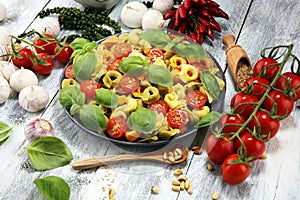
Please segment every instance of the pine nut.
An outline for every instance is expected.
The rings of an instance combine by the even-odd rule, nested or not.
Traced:
[[[212,200],[217,200],[219,195],[218,191],[217,193],[216,191],[212,196]]]
[[[172,185],[176,186],[180,186],[180,181],[176,180],[172,180]]]
[[[191,185],[190,184],[190,180],[188,178],[185,182],[185,185],[184,186],[187,191],[189,189]]]
[[[153,194],[158,194],[159,192],[159,190],[157,186],[153,186],[152,185],[151,190]]]
[[[182,155],[178,155],[173,158],[176,160],[176,161],[181,159],[182,157]]]
[[[187,190],[188,194],[192,194],[193,192],[192,186],[190,186]]]
[[[164,152],[162,156],[163,158],[163,160],[167,160],[168,159],[167,152]]]
[[[179,192],[180,190],[180,186],[172,186],[172,190],[176,192]]]
[[[267,159],[267,154],[263,153],[260,157],[260,159]]]
[[[181,181],[180,184],[180,190],[184,190],[185,188],[185,181]]]
[[[181,149],[180,148],[176,148],[175,151],[180,155],[184,154],[183,153]]]
[[[174,175],[177,175],[175,176],[180,175],[183,173],[183,169],[175,169],[174,171]]]
[[[114,198],[115,193],[113,188],[109,188],[108,194],[109,198],[110,199]]]
[[[214,169],[214,167],[212,163],[208,162],[207,164],[207,168],[209,171],[213,171]]]
[[[182,181],[186,181],[187,179],[185,176],[181,175],[176,179],[181,182]]]
[[[168,156],[168,160],[173,163],[174,161],[175,163],[175,159],[174,156]]]
[[[191,150],[195,153],[194,154],[198,155],[202,154],[202,148],[199,146],[195,146],[191,148],[193,149]]]

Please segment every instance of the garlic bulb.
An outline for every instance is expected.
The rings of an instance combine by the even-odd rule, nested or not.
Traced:
[[[8,99],[11,92],[11,89],[8,82],[4,77],[0,76],[0,104],[5,102]]]
[[[10,44],[10,39],[11,41],[10,34],[10,33],[6,27],[0,26],[0,44],[6,45],[6,46]]]
[[[4,61],[0,61],[0,73],[8,82],[10,78],[10,76],[11,76],[13,72],[15,72],[17,68],[15,66],[12,62]]]
[[[159,11],[164,15],[170,10],[173,8],[174,4],[174,0],[154,0],[153,3],[152,8]]]
[[[24,134],[26,138],[29,142],[31,142],[39,138],[47,136],[53,136],[54,134],[54,130],[52,124],[48,121],[44,119],[39,118],[35,118],[27,122],[24,127]]]
[[[41,19],[33,26],[34,30],[42,34],[45,33],[51,34],[53,37],[57,37],[59,35],[61,28],[60,30],[60,25],[58,19],[59,18],[51,17],[46,17]]]
[[[35,85],[31,85],[22,89],[19,94],[19,103],[21,107],[30,112],[36,112],[41,110],[45,108],[48,103],[49,99],[49,95],[47,91],[47,90],[40,86]]]
[[[5,61],[9,60],[10,57],[8,56],[3,56],[11,53],[10,52],[10,51],[7,45],[1,44],[0,45],[0,55],[4,57],[1,57],[0,58],[0,61]]]
[[[163,16],[159,11],[155,10],[150,10],[146,12],[142,19],[142,27],[144,30],[149,29],[160,29],[164,24],[165,20],[163,20]]]
[[[36,75],[31,70],[22,68],[17,70],[11,74],[9,82],[11,87],[14,91],[19,92],[24,88],[31,85],[37,85],[38,83],[38,79]]]
[[[6,7],[2,4],[0,2],[0,21],[1,21],[6,17],[7,13]]]
[[[142,20],[143,16],[147,11],[148,10],[146,6],[143,3],[139,2],[129,2],[122,8],[121,15],[121,20],[123,24],[131,28],[140,28],[142,25]]]

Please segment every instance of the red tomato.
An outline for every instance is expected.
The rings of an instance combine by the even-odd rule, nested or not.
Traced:
[[[253,117],[248,125],[248,127],[252,130],[256,129],[255,130],[256,132],[260,134],[263,140],[267,140],[270,139],[276,135],[280,127],[280,123],[278,120],[274,119],[272,119],[268,113],[264,111],[260,110],[256,113],[256,114],[254,118]]]
[[[132,51],[132,46],[128,43],[116,43],[113,47],[113,54],[116,58],[120,58],[127,57]]]
[[[115,60],[113,60],[108,63],[107,70],[114,70],[120,72],[119,68],[118,67],[121,62],[123,58],[119,58]]]
[[[45,75],[50,74],[54,67],[54,62],[52,58],[48,54],[44,53],[41,53],[37,54],[37,56],[39,59],[40,60],[35,60],[33,64],[32,68],[36,73]],[[43,62],[45,63],[42,63]]]
[[[73,52],[73,50],[69,45],[68,43],[62,43],[63,46],[57,45],[56,46],[54,50],[54,54],[56,59],[61,63],[63,64],[67,64],[70,60],[71,56]]]
[[[240,137],[241,141],[238,139],[236,140],[235,145],[236,150],[240,148],[242,148],[242,151],[240,152],[244,153],[246,147],[246,157],[248,158],[254,156],[256,156],[252,159],[248,161],[251,162],[257,159],[264,153],[265,149],[265,142],[262,141],[254,137],[250,132],[247,132],[240,135]],[[244,146],[241,145],[244,144]],[[242,141],[242,144],[241,142]]]
[[[107,125],[107,132],[111,138],[117,139],[122,138],[125,134],[128,128],[126,121],[124,118],[125,117],[117,116],[119,117],[112,118],[108,120]]]
[[[258,77],[250,77],[246,79],[242,86],[242,91],[245,92],[255,95],[258,99],[260,99],[266,91],[269,84],[269,82],[265,79]]]
[[[300,99],[300,76],[291,72],[286,72],[280,76],[276,82],[276,86],[275,87],[279,89],[289,93],[289,95],[293,100],[294,101],[298,101],[296,100]]]
[[[254,76],[258,76],[266,79],[271,83],[274,78],[278,72],[280,67],[277,61],[273,59],[269,58],[263,58],[259,60],[258,60],[254,66],[253,69],[253,74]]]
[[[223,162],[227,156],[228,156],[233,153],[234,153],[234,143],[233,141],[225,140],[230,138],[230,136],[225,136],[226,139],[220,138],[216,138],[214,134],[212,134],[208,136],[205,142],[205,149],[209,159],[215,163],[219,164]]]
[[[73,69],[73,65],[69,65],[66,69],[64,74],[66,78],[73,79],[75,80],[77,78],[74,76]]]
[[[100,84],[97,81],[93,80],[84,80],[84,81],[80,83],[80,88],[81,92],[83,92],[88,99],[91,99],[95,97],[96,89],[100,88]]]
[[[159,100],[151,104],[148,104],[148,109],[150,109],[158,113],[161,113],[165,115],[168,111],[169,109],[168,103],[167,105],[166,101],[162,100]]]
[[[276,114],[278,116],[282,119],[288,117],[291,113],[294,107],[294,103],[292,99],[288,97],[284,94],[283,93],[276,90],[273,90],[268,94],[270,98],[266,98],[262,105],[263,107],[264,108],[272,113],[274,108],[274,114]]]
[[[231,162],[240,160],[239,159],[238,154],[231,154],[225,159],[222,165],[222,176],[224,181],[229,184],[238,184],[242,182],[249,176],[250,172],[250,167],[247,165],[242,161],[240,163],[232,164],[231,163]]]
[[[208,99],[206,94],[200,91],[196,90],[192,90],[188,92],[186,96],[187,104],[191,107],[197,109],[201,109],[206,103]]]
[[[22,68],[31,69],[33,64],[31,59],[35,59],[34,58],[33,52],[28,48],[26,47],[22,48],[21,46],[22,49],[20,51],[20,48],[16,50],[19,51],[19,55],[12,55],[12,61],[15,66],[19,68],[24,67]],[[20,58],[18,57],[16,56],[20,56]]]
[[[223,134],[232,133],[236,133],[240,128],[243,123],[245,123],[245,119],[240,115],[234,114],[224,114],[220,119],[221,126],[224,127],[222,131]],[[245,129],[241,131],[241,133],[245,132]]]
[[[47,53],[48,55],[52,55],[54,54],[54,50],[56,47],[56,42],[52,35],[46,33],[41,37],[34,40],[33,42],[35,50],[38,53]]]
[[[153,63],[159,58],[164,60],[164,54],[162,50],[158,49],[150,49],[146,56],[149,58],[151,63]]]
[[[187,112],[183,110],[177,109],[176,110],[172,110],[167,113],[167,121],[169,125],[173,128],[179,129],[185,127],[189,121],[189,117]]]
[[[236,94],[235,94],[231,100],[230,105],[232,109],[235,109],[235,113],[238,114],[242,115],[244,118],[244,119],[248,119],[254,110],[258,101],[257,97],[253,95],[249,94],[245,94],[245,93],[240,92]]]
[[[129,93],[134,92],[139,87],[140,83],[139,79],[135,76],[130,76],[132,75],[125,74],[125,76],[124,74],[120,80],[120,84],[121,88],[124,92]]]

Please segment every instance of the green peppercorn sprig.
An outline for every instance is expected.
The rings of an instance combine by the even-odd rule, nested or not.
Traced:
[[[114,34],[121,32],[121,28],[119,24],[108,16],[108,12],[105,10],[98,10],[94,8],[89,8],[87,7],[83,10],[73,7],[56,7],[44,10],[39,13],[39,17],[43,18],[52,14],[57,14],[58,16],[59,22],[62,27],[67,30],[75,30],[81,32],[78,34],[73,34],[68,36],[68,42],[72,42],[75,38],[79,37],[87,39],[91,41],[97,41],[113,34],[109,29],[102,26],[102,25],[106,25],[114,30]]]

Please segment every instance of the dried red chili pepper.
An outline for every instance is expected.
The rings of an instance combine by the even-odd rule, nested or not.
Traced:
[[[197,33],[197,40],[199,44],[202,44],[204,40],[204,33],[198,32]]]
[[[175,15],[175,21],[174,28],[177,28],[179,26],[180,22],[180,16],[179,11],[177,8]]]
[[[210,7],[214,7],[217,8],[221,6],[217,3],[213,1],[209,0],[206,2],[206,6]]]
[[[178,30],[179,33],[184,33],[184,31],[185,31],[187,27],[187,24],[184,20],[180,25],[179,29]]]
[[[223,10],[219,8],[209,7],[208,9],[207,7],[207,12],[212,13],[210,14],[217,17],[221,17],[224,18],[228,20],[229,18],[229,17]]]
[[[204,33],[206,31],[206,27],[208,26],[206,26],[202,24],[198,26],[198,31],[202,33]]]
[[[186,11],[182,3],[178,8],[178,11],[181,18],[184,19],[186,18]]]
[[[193,41],[197,42],[197,36],[195,32],[193,32],[189,34],[189,37],[193,39],[191,40],[195,40]]]
[[[191,9],[192,4],[192,0],[184,0],[183,4],[185,9],[187,10]]]
[[[211,28],[210,27],[206,27],[206,31],[205,31],[209,38],[213,41],[214,39],[214,35]]]
[[[209,22],[209,24],[212,29],[217,31],[220,32],[222,31],[220,26],[212,17]]]
[[[164,20],[170,19],[171,18],[175,16],[176,10],[177,9],[172,9],[168,11],[164,16]]]

